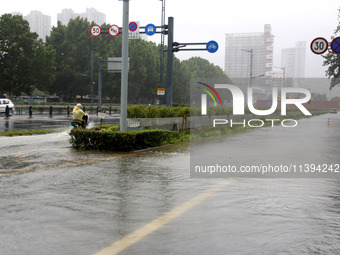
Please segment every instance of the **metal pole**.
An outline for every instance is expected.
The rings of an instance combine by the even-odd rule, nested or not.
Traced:
[[[98,108],[101,109],[102,105],[102,59],[100,56],[99,60],[98,73]]]
[[[94,81],[93,72],[94,71],[93,68],[93,52],[91,49],[91,109],[92,111],[93,99],[93,85]]]
[[[161,0],[162,2],[162,9],[161,24],[162,28],[161,33],[161,41],[160,58],[160,88],[163,88],[164,78],[164,46],[165,28],[165,0]],[[164,104],[164,96],[160,96],[160,104]]]
[[[120,124],[120,131],[126,131],[127,129],[127,107],[128,85],[128,53],[129,41],[128,36],[129,14],[129,0],[124,0],[123,3],[123,18],[122,39],[122,64],[121,85],[121,103]]]
[[[252,87],[253,72],[253,49],[251,49],[250,52],[250,87]]]
[[[167,64],[167,78],[166,97],[166,105],[168,106],[172,106],[172,96],[173,78],[173,55],[172,48],[173,50],[174,26],[174,18],[172,17],[168,17],[168,45]]]
[[[2,74],[2,68],[3,64],[2,63],[2,59],[0,55],[0,96],[3,96],[3,89]]]
[[[283,80],[282,87],[285,87],[285,69],[287,68],[283,67]]]

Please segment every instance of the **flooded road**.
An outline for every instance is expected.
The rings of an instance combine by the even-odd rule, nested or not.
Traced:
[[[340,178],[233,178],[222,179],[190,178],[190,147],[188,143],[132,153],[104,153],[72,150],[69,145],[67,131],[62,133],[28,137],[0,138],[0,254],[118,254],[171,254],[340,254]],[[339,154],[340,116],[328,114],[304,120],[305,124],[310,126],[309,133],[316,126],[314,140],[318,145],[328,142],[333,146],[332,155],[333,161]],[[271,132],[281,137],[283,142],[287,142],[287,136],[280,136],[280,128],[276,127],[270,131],[258,130],[243,134],[235,135],[222,141],[227,144],[235,143],[242,149],[263,139],[262,135]],[[310,145],[310,133],[299,138],[299,147],[308,146],[308,153],[315,155]],[[327,119],[331,117],[331,126],[327,126]]]

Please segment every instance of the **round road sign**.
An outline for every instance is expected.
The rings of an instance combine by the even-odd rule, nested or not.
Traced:
[[[310,47],[313,53],[318,54],[322,54],[326,52],[328,48],[328,42],[325,38],[319,37],[317,38],[315,38],[311,43]]]
[[[118,36],[120,32],[120,28],[116,25],[111,25],[108,30],[109,35],[113,37],[114,37]]]
[[[151,36],[155,34],[156,32],[156,26],[153,24],[148,24],[145,28],[145,33],[149,36]]]
[[[209,41],[206,45],[206,49],[209,53],[213,53],[217,52],[218,48],[219,47],[217,42],[215,41]]]
[[[130,22],[129,25],[129,30],[132,32],[136,31],[138,27],[137,23],[135,22]]]
[[[334,53],[339,54],[340,54],[340,37],[336,37],[331,43],[331,48]]]
[[[90,30],[91,35],[95,37],[99,36],[101,33],[101,27],[98,25],[93,25]]]

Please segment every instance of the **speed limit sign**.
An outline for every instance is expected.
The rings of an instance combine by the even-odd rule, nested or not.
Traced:
[[[328,48],[328,42],[325,38],[319,37],[313,40],[310,46],[311,49],[313,53],[318,54],[322,54],[326,52]]]
[[[92,26],[90,31],[92,36],[94,37],[98,37],[101,33],[101,27],[98,25],[94,25]]]

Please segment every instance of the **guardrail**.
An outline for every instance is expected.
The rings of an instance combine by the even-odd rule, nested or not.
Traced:
[[[61,116],[59,115],[70,116],[72,115],[72,111],[74,106],[60,106],[56,105],[52,106],[42,105],[44,106],[37,105],[23,106],[17,105],[15,108],[15,115],[29,115],[27,116],[32,117],[35,115],[47,115],[50,117],[52,117],[56,115]],[[105,106],[100,109],[106,111],[108,115],[117,114],[119,114],[120,110],[120,106]],[[99,109],[98,107],[84,106],[83,107],[83,111],[90,113],[98,115]],[[10,115],[8,110],[7,109],[5,113],[6,118],[10,118]]]

